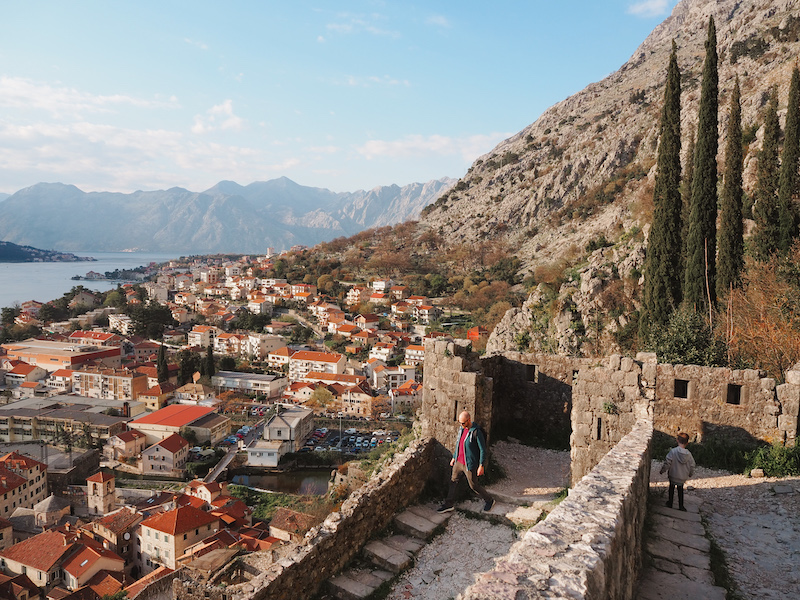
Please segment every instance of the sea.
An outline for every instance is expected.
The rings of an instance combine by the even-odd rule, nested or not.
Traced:
[[[29,300],[35,300],[43,303],[60,297],[77,285],[82,285],[89,290],[104,291],[116,288],[121,282],[101,280],[72,280],[73,275],[84,276],[91,271],[102,273],[119,269],[129,269],[154,263],[162,263],[179,257],[174,254],[135,252],[86,252],[75,255],[93,257],[97,261],[60,262],[0,263],[0,307],[10,307]]]

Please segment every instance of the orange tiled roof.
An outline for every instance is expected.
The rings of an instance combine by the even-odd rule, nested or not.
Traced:
[[[133,429],[117,434],[117,437],[124,442],[129,442],[146,437],[144,433],[134,429]]]
[[[189,446],[189,442],[178,434],[174,433],[173,434],[157,443],[157,444],[173,454],[184,448]]]
[[[212,412],[213,408],[207,407],[175,404],[163,408],[150,414],[131,422],[131,426],[135,427],[139,424],[146,425],[158,425],[176,427],[181,427],[190,423]]]
[[[302,513],[281,507],[275,513],[270,523],[270,527],[274,527],[278,529],[292,533],[304,533],[310,529],[314,524],[315,520],[313,516]]]
[[[102,558],[119,561],[120,572],[124,567],[124,560],[111,550],[102,547],[94,548],[79,544],[80,549],[69,557],[63,564],[63,569],[78,580]]]
[[[100,472],[94,474],[87,478],[87,482],[93,482],[102,483],[116,479],[112,473],[102,471],[98,471]]]
[[[18,469],[31,470],[38,466],[40,470],[45,470],[47,465],[28,456],[20,454],[16,452],[12,452],[0,457],[0,463],[2,463],[10,469]]]
[[[4,494],[22,486],[23,484],[27,483],[27,479],[17,474],[3,466],[0,466],[0,494]]]
[[[17,543],[0,553],[0,557],[8,560],[12,560],[41,571],[47,572],[57,564],[62,557],[73,550],[74,543],[67,542],[67,536],[57,530],[49,530]]]
[[[305,360],[321,362],[337,362],[341,359],[343,355],[336,353],[332,353],[313,351],[299,351],[290,357],[295,360]]]
[[[102,517],[94,522],[104,527],[116,535],[118,535],[129,529],[139,521],[141,517],[135,510],[129,507],[124,507]]]
[[[192,506],[184,506],[150,517],[141,523],[142,527],[147,527],[172,535],[182,534],[194,529],[217,522],[218,518],[210,514]]]

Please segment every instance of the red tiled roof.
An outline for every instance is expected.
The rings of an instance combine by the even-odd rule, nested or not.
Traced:
[[[129,442],[146,437],[144,433],[134,429],[133,429],[116,434],[118,435],[116,436],[124,442]]]
[[[156,570],[135,582],[135,583],[125,588],[128,598],[134,598],[150,584],[174,572],[174,570],[160,565]]]
[[[88,571],[102,558],[119,561],[119,570],[124,569],[124,560],[111,550],[102,547],[98,548],[92,548],[79,543],[80,549],[69,557],[63,564],[63,569],[77,579],[84,575]]]
[[[275,513],[270,523],[270,527],[274,527],[278,529],[292,533],[304,533],[310,529],[314,524],[315,520],[313,516],[291,510],[287,508],[281,507]]]
[[[189,446],[189,443],[182,437],[178,434],[174,433],[173,434],[157,443],[157,444],[173,454],[184,448]]]
[[[20,364],[14,367],[10,372],[10,374],[23,375],[27,375],[37,368],[36,366],[25,363],[24,364]]]
[[[51,377],[67,377],[71,378],[73,374],[73,370],[63,369],[59,369],[51,373]]]
[[[172,535],[178,535],[203,526],[218,522],[218,518],[210,514],[192,506],[185,506],[150,517],[141,523],[142,527],[148,527]]]
[[[177,506],[191,506],[198,509],[202,509],[205,505],[205,501],[200,498],[191,495],[183,494],[179,494],[175,499]]]
[[[11,469],[16,469],[31,470],[38,466],[40,470],[45,470],[47,465],[28,456],[20,454],[16,452],[10,452],[0,458],[0,463]]]
[[[25,483],[27,483],[27,479],[2,466],[0,469],[0,494],[4,494],[22,486]]]
[[[114,594],[122,589],[125,578],[124,572],[112,572],[105,570],[100,570],[85,584],[92,589],[98,596],[102,597]]]
[[[32,537],[21,541],[0,553],[0,557],[8,560],[12,560],[41,571],[48,572],[66,554],[72,551],[74,543],[66,542],[66,536],[58,530],[49,530]]]
[[[332,353],[313,351],[298,351],[290,357],[294,360],[306,360],[320,362],[331,362],[336,363],[341,359],[343,355],[336,353]]]
[[[134,525],[138,523],[141,518],[140,514],[130,507],[125,507],[110,513],[94,522],[104,527],[116,535],[118,535],[129,529]]]
[[[148,425],[158,425],[174,427],[182,427],[212,412],[213,408],[207,407],[175,404],[163,408],[150,414],[131,422],[130,425],[135,428],[137,424]]]
[[[94,474],[87,478],[87,482],[92,482],[103,483],[115,479],[115,476],[111,473],[102,471],[98,471],[100,472]]]
[[[22,382],[19,387],[29,389],[36,388],[42,384],[39,382]]]

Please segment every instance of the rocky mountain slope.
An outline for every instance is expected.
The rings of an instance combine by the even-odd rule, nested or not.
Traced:
[[[682,0],[618,71],[548,109],[538,120],[476,161],[452,190],[423,212],[421,224],[440,233],[449,243],[471,243],[480,239],[499,239],[515,248],[526,269],[540,280],[571,265],[574,269],[558,293],[555,317],[547,323],[543,333],[524,329],[537,321],[536,311],[547,304],[552,312],[553,299],[534,294],[521,313],[518,308],[501,323],[488,349],[523,347],[529,334],[532,344],[546,344],[549,338],[561,352],[586,352],[589,344],[613,349],[612,333],[625,325],[624,305],[635,305],[636,286],[629,283],[640,276],[644,239],[652,214],[652,196],[658,127],[666,69],[672,40],[676,40],[682,77],[682,127],[684,163],[697,116],[708,17],[714,15],[718,40],[720,95],[720,149],[724,149],[729,100],[736,75],[741,79],[744,131],[757,132],[745,154],[745,190],[752,191],[755,181],[755,158],[761,142],[761,113],[771,86],[778,85],[782,124],[785,113],[791,70],[800,55],[800,0]],[[612,306],[601,307],[600,294],[613,295]],[[616,246],[609,248],[589,252],[610,242]],[[611,283],[618,289],[607,292]]]
[[[19,191],[5,199],[0,217],[0,239],[40,247],[57,247],[72,251],[118,251],[135,248],[156,252],[174,252],[178,254],[227,252],[264,253],[269,246],[284,250],[295,244],[313,245],[319,242],[353,234],[368,228],[393,224],[415,217],[455,182],[447,178],[400,187],[395,185],[348,193],[335,193],[325,189],[302,186],[286,178],[243,185],[225,180],[200,194],[179,188],[128,194],[105,192],[86,193],[71,185],[41,183]]]

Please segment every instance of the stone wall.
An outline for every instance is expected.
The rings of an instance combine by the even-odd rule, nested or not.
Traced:
[[[489,572],[477,575],[477,581],[460,596],[463,600],[563,598],[578,598],[584,600],[631,599],[642,564],[642,539],[650,472],[650,443],[653,432],[652,422],[646,418],[637,422],[629,433],[583,478],[571,489],[569,495],[542,521],[529,530]]]
[[[503,437],[511,436],[527,442],[544,442],[555,445],[568,443],[571,428],[570,417],[572,410],[572,387],[579,371],[597,362],[591,359],[568,357],[537,353],[508,352],[482,360],[483,372],[493,380],[493,425],[497,433]]]
[[[607,358],[604,366],[582,369],[576,377],[572,393],[573,410],[571,415],[572,431],[570,440],[571,478],[573,485],[592,469],[621,439],[631,431],[638,420],[644,418],[652,418],[655,390],[656,368],[655,356],[650,354],[640,354],[636,361],[630,358],[613,355]]]
[[[466,340],[457,340],[453,342],[430,339],[425,342],[426,353],[423,373],[422,436],[433,438],[446,445],[455,438],[458,428],[458,415],[465,410],[470,412],[474,421],[481,424],[489,434],[492,429],[492,391],[493,381],[483,374],[481,361],[479,355],[471,350],[471,344]]]
[[[794,443],[798,429],[798,409],[800,405],[800,371],[788,370],[785,384],[777,385],[774,379],[762,377],[758,370],[737,370],[686,365],[659,364],[657,368],[656,395],[654,426],[656,430],[673,436],[679,432],[685,432],[694,440],[701,442],[723,437],[726,441],[750,441],[754,438],[771,442]]]
[[[430,475],[432,456],[432,444],[430,439],[418,439],[398,455],[365,485],[351,494],[338,511],[328,516],[322,524],[309,531],[302,543],[289,554],[274,562],[270,553],[264,555],[263,567],[257,575],[245,583],[220,587],[188,581],[176,582],[173,596],[182,600],[293,600],[313,597],[327,580],[339,572],[362,548],[368,540],[390,523],[395,514],[416,501]],[[257,553],[246,558],[256,557],[262,553]]]

